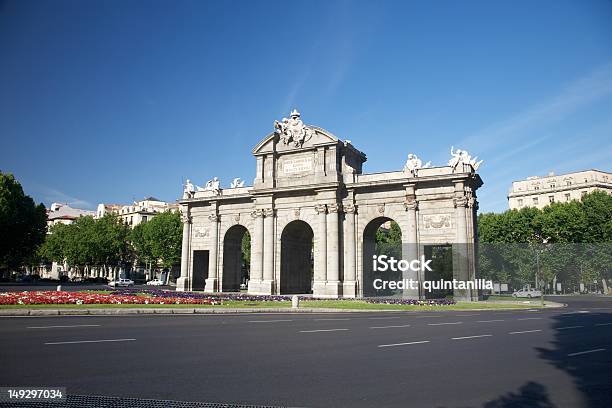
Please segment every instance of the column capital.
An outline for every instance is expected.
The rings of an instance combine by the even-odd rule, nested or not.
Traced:
[[[337,213],[342,212],[342,205],[337,203],[327,204],[328,213]]]
[[[218,222],[220,219],[220,215],[216,214],[210,214],[208,217],[208,219],[212,222]]]
[[[454,198],[453,202],[455,208],[460,207],[466,207],[468,204],[468,199],[464,196],[465,197],[460,197]]]
[[[192,222],[192,217],[190,214],[188,209],[184,210],[182,209],[180,212],[180,218],[182,223],[185,224],[191,224]]]
[[[317,206],[316,204],[314,208],[317,214],[325,214],[327,211],[327,206],[324,204],[318,204]]]
[[[251,212],[251,217],[255,219],[264,216],[264,214],[263,210],[257,209],[256,209]]]
[[[348,203],[343,205],[343,209],[345,213],[357,213],[357,207],[355,204],[351,203]]]
[[[418,210],[418,202],[417,200],[413,198],[408,198],[404,203],[405,210],[407,211],[411,210],[414,211]]]
[[[272,208],[267,208],[260,210],[262,211],[262,215],[266,217],[273,217],[275,213],[275,210]]]

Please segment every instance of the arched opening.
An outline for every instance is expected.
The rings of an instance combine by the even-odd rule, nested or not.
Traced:
[[[241,225],[234,225],[228,229],[225,235],[223,247],[223,272],[221,290],[224,292],[238,292],[242,288],[246,288],[249,279],[250,261],[250,235],[247,229]]]
[[[399,226],[393,219],[386,217],[379,217],[369,222],[364,229],[363,240],[363,297],[384,296],[392,296],[402,291],[389,289],[376,290],[374,286],[374,279],[395,280],[402,280],[402,275],[401,271],[396,272],[390,271],[374,271],[373,259],[374,255],[386,255],[389,257],[393,257],[399,261],[402,257],[402,234]]]
[[[312,293],[313,267],[313,240],[314,234],[312,228],[304,221],[296,220],[289,223],[284,229],[281,236],[281,257],[280,294],[305,294]]]

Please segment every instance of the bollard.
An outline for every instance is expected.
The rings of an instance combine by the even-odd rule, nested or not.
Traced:
[[[292,298],[292,308],[295,309],[299,308],[299,297],[296,295],[295,294]]]
[[[58,291],[58,292],[62,290],[61,285],[58,285],[56,290]]]

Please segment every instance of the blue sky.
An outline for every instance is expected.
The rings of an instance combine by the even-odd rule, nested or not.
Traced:
[[[506,195],[512,181],[531,175],[596,168],[612,172],[612,1],[424,1],[420,2],[322,1],[280,2],[268,1],[0,1],[0,170],[14,173],[28,194],[47,205],[55,200],[90,209],[99,203],[126,203],[151,195],[171,202],[180,196],[186,176],[199,185],[218,175],[226,186],[234,176],[252,182],[256,166],[250,150],[273,129],[273,121],[298,108],[305,122],[325,128],[368,154],[364,172],[401,170],[409,151],[438,166],[448,161],[451,144],[485,160],[480,172],[485,184],[479,192],[480,211],[504,211],[507,207]]]

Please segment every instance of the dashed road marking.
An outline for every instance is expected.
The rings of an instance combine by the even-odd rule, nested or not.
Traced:
[[[396,328],[401,328],[410,327],[409,323],[408,325],[401,325],[383,326],[378,326],[370,327],[370,329],[379,329]]]
[[[460,337],[456,337],[450,339],[454,340],[473,339],[475,338],[490,337],[494,335],[490,334],[483,334],[483,335],[466,336]]]
[[[538,329],[536,330],[518,331],[512,332],[507,333],[511,335],[517,334],[532,333],[536,332],[540,332],[542,331],[541,329]]]
[[[114,342],[136,341],[134,340],[137,340],[133,338],[130,338],[126,339],[115,339],[93,340],[72,341],[54,342],[49,342],[43,343],[46,345],[54,345],[71,344],[92,343]]]
[[[399,346],[412,345],[416,344],[420,344],[429,343],[428,339],[424,341],[418,341],[402,343],[390,344],[378,345],[378,348],[382,348]]]
[[[38,329],[57,328],[68,328],[89,327],[99,327],[102,325],[96,324],[84,324],[82,325],[62,325],[42,326],[36,326],[26,327],[29,329]]]
[[[594,353],[597,352],[604,351],[607,349],[601,348],[600,349],[596,349],[584,351],[572,353],[571,353],[566,356],[571,357],[586,354]]]
[[[555,329],[559,330],[565,330],[579,328],[583,328],[584,326],[579,325],[577,326],[569,326],[557,328]]]
[[[248,321],[248,323],[269,323],[286,322],[291,322],[294,320],[250,320],[252,321]]]
[[[453,325],[462,324],[462,322],[447,322],[443,323],[430,323],[427,325],[432,326],[449,325]]]
[[[301,333],[306,333],[325,332],[346,331],[350,330],[346,328],[340,328],[336,329],[326,329],[308,330],[303,330],[299,332]]]
[[[612,322],[608,323],[603,323],[595,324],[595,326],[605,326],[612,325]]]
[[[534,317],[532,318],[522,318],[516,319],[520,321],[523,320],[540,320],[544,318],[542,317]]]
[[[479,323],[483,323],[498,322],[502,322],[505,320],[503,319],[493,319],[491,320],[481,320],[476,322]]]

